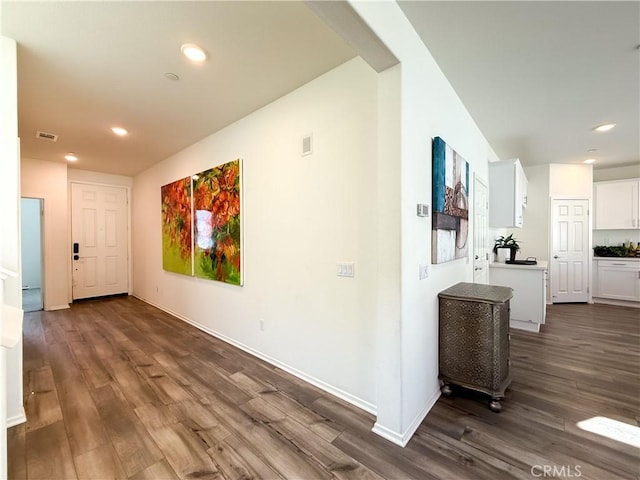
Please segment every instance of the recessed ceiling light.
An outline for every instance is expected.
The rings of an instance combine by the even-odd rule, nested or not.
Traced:
[[[169,72],[168,72],[163,75],[168,79],[173,81],[177,81],[179,80],[179,76],[177,74]]]
[[[190,60],[196,62],[201,62],[206,60],[207,56],[206,52],[198,46],[194,44],[182,44],[181,49],[182,53]]]
[[[78,160],[78,158],[73,152],[69,152],[63,157],[68,161],[74,162]]]
[[[111,129],[113,133],[119,136],[126,136],[128,133],[129,132],[125,129],[121,127],[112,127]]]
[[[593,153],[597,151],[597,149],[593,148],[591,148],[586,151],[589,153]]]
[[[607,123],[609,124],[604,124],[594,127],[593,130],[599,132],[606,132],[614,128],[617,125],[614,123]]]
[[[583,163],[588,164],[592,164],[596,162],[596,159],[590,158],[583,161],[585,162]]]

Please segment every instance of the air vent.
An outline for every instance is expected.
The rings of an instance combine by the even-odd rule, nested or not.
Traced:
[[[54,142],[56,142],[58,138],[58,135],[50,133],[40,131],[36,131],[36,138]]]
[[[302,137],[301,154],[303,156],[310,155],[313,151],[313,138],[312,134],[309,134]]]

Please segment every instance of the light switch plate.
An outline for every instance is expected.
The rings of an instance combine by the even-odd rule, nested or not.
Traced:
[[[337,265],[337,275],[343,277],[355,277],[355,266],[354,262],[338,262]]]
[[[420,264],[419,267],[419,280],[423,280],[427,278],[428,278],[429,274],[428,264]]]

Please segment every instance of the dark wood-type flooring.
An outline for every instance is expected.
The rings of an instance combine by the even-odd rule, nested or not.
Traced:
[[[316,388],[134,298],[119,298],[76,304],[68,311],[27,313],[24,330],[24,380],[27,423],[9,429],[9,479],[252,479],[495,479],[572,478],[592,479],[639,478],[639,448],[578,429],[575,423],[598,415],[638,426],[640,411],[640,309],[597,305],[557,305],[548,307],[548,322],[540,334],[512,331],[512,382],[499,415],[487,410],[487,398],[469,393],[439,400],[404,450],[371,433],[374,417]]]

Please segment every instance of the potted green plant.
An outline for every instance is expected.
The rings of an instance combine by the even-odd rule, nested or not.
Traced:
[[[509,254],[508,259],[512,261],[516,259],[516,254],[521,249],[517,241],[513,236],[513,234],[509,234],[508,236],[501,236],[496,239],[493,249],[494,254],[498,255],[499,249],[509,249]],[[503,257],[507,258],[506,253]]]

